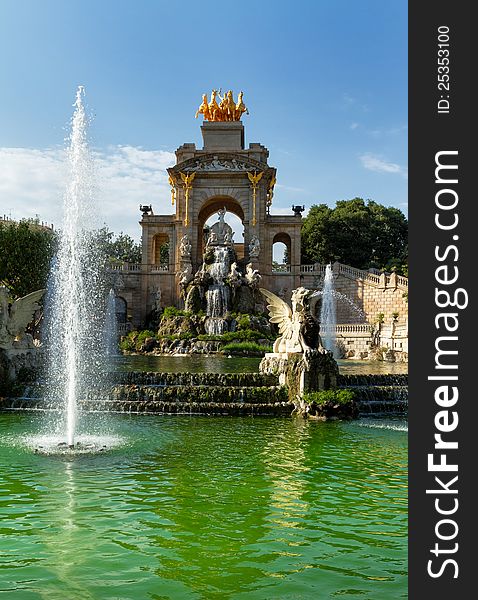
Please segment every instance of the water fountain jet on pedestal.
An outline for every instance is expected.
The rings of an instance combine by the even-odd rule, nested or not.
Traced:
[[[67,152],[69,171],[69,180],[64,197],[63,208],[64,212],[57,255],[52,264],[45,310],[47,327],[45,343],[47,351],[47,374],[48,400],[61,408],[62,418],[56,423],[56,432],[63,446],[74,448],[80,433],[78,405],[94,390],[100,393],[104,362],[103,338],[105,310],[104,287],[102,283],[102,259],[96,239],[97,234],[96,209],[93,199],[93,165],[87,141],[87,118],[83,103],[84,89],[80,85],[77,91]]]

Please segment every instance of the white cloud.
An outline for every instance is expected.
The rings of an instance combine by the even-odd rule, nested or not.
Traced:
[[[278,190],[283,190],[289,192],[299,193],[303,193],[307,191],[307,190],[303,189],[305,188],[290,186],[276,183],[275,188]]]
[[[389,162],[378,156],[371,154],[365,154],[359,157],[364,168],[371,171],[385,173],[398,174],[406,178],[408,177],[407,169],[395,163]]]
[[[118,146],[93,152],[96,175],[96,198],[100,225],[104,222],[115,232],[122,231],[137,239],[141,236],[139,204],[152,204],[155,214],[171,213],[170,192],[165,168],[175,163],[175,153],[158,150],[145,150],[139,147]],[[66,156],[64,149],[0,148],[0,215],[6,214],[15,219],[39,217],[43,221],[54,224],[55,228],[61,228],[62,204],[67,175]]]

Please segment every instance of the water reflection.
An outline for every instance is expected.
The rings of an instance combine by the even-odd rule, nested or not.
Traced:
[[[218,355],[187,355],[181,356],[159,355],[126,355],[114,357],[116,367],[120,370],[153,371],[164,372],[204,372],[219,373],[242,372],[259,372],[260,358],[227,357]],[[341,374],[391,374],[408,373],[408,363],[394,363],[382,361],[364,361],[338,360],[339,367]]]
[[[0,487],[1,534],[0,551],[5,569],[0,570],[0,590],[13,598],[43,597],[48,599],[151,598],[252,599],[300,597],[328,598],[352,594],[378,599],[406,597],[407,519],[407,460],[406,433],[396,429],[365,428],[353,423],[326,424],[285,418],[170,417],[114,415],[114,427],[125,443],[104,453],[78,456],[74,458],[35,454],[15,441],[27,437],[36,427],[34,415],[0,414],[0,470],[4,485]]]

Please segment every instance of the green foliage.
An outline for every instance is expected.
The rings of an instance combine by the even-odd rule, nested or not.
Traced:
[[[240,312],[237,318],[237,327],[240,329],[245,330],[250,328],[251,321],[250,319],[250,315],[248,314],[242,314]]]
[[[149,330],[144,330],[139,332],[135,331],[130,332],[120,340],[119,346],[122,351],[134,352],[140,350],[142,345],[147,338],[152,338],[156,339],[156,335],[153,331]]]
[[[156,336],[155,332],[154,332],[150,330],[143,330],[138,333],[136,340],[137,344],[141,344],[142,343],[148,338],[155,338]]]
[[[220,341],[224,342],[241,341],[251,341],[261,339],[275,339],[276,336],[267,336],[259,331],[255,330],[246,329],[244,330],[238,330],[234,332],[227,332],[223,334],[219,335],[212,335],[202,334],[197,336],[197,339],[203,341]]]
[[[123,262],[140,263],[142,259],[142,251],[141,244],[136,242],[128,235],[121,232],[115,236],[107,227],[103,227],[98,233],[100,250],[109,262]]]
[[[387,207],[370,200],[366,202],[360,198],[350,200],[338,201],[334,209],[324,204],[313,205],[302,223],[302,258],[304,262],[314,262],[327,263],[337,261],[362,269],[374,268],[391,270],[392,268],[401,274],[405,271],[408,255],[408,222],[401,211],[393,207]]]
[[[165,265],[169,264],[169,259],[170,247],[169,242],[164,242],[160,247],[160,264]]]
[[[343,405],[347,404],[353,401],[355,395],[353,391],[348,389],[332,389],[328,390],[323,390],[315,392],[304,393],[303,398],[304,401],[309,404],[315,403],[320,406],[329,403]]]
[[[377,314],[377,319],[376,317],[377,323],[379,323],[380,324],[384,322],[385,317],[384,313],[381,312]]]
[[[28,221],[17,222],[0,222],[0,284],[6,285],[10,290],[14,298],[24,296],[36,290],[46,287],[50,264],[57,245],[57,236],[52,230]]]
[[[10,221],[5,223],[0,223],[0,283],[7,286],[10,290],[13,297],[17,298],[46,287],[50,265],[56,246],[56,235],[52,230],[27,221],[18,222]]]
[[[193,338],[194,336],[195,335],[191,332],[181,332],[183,333],[173,335],[171,336],[171,340],[189,340]]]
[[[237,343],[233,343],[227,344],[221,348],[221,351],[225,353],[236,354],[247,354],[251,353],[254,354],[259,353],[263,354],[267,352],[272,352],[272,346],[265,346],[258,344],[254,342],[239,342]]]
[[[191,313],[190,312],[179,309],[173,306],[169,306],[164,308],[163,313],[161,317],[161,320],[179,316],[191,317]]]

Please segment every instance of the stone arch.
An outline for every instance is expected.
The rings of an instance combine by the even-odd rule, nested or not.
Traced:
[[[292,242],[291,238],[289,234],[284,232],[277,232],[272,239],[272,243],[271,252],[273,256],[273,246],[277,243],[281,243],[285,245],[287,252],[287,259],[284,263],[290,267],[291,263],[292,251]]]
[[[235,201],[241,205],[243,209],[245,217],[248,218],[248,206],[249,198],[248,191],[237,187],[209,187],[205,190],[200,190],[196,191],[198,202],[202,209],[203,205],[212,199],[219,197],[229,198]]]
[[[311,314],[319,320],[320,320],[320,315],[322,304],[322,297],[319,295],[313,297],[308,299],[309,309],[311,313]]]
[[[123,324],[127,322],[127,307],[128,309],[127,301],[121,296],[115,296],[115,313],[117,322]]]
[[[216,213],[225,206],[227,211],[232,213],[238,217],[244,225],[245,217],[245,211],[240,201],[230,196],[219,195],[217,196],[209,197],[202,205],[198,213],[197,219],[198,227],[198,234],[197,238],[198,242],[197,249],[197,255],[200,260],[204,250],[204,227],[207,220],[215,213]],[[242,242],[235,240],[236,244]]]
[[[152,252],[151,250],[152,263],[155,265],[168,264],[169,260],[169,254],[171,251],[171,245],[170,236],[166,233],[156,233],[152,239]],[[161,248],[166,244],[168,244],[168,257],[166,258],[163,250],[163,260],[161,257]]]

